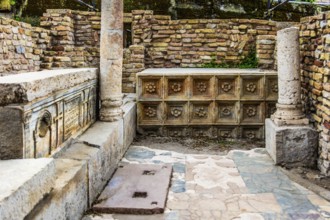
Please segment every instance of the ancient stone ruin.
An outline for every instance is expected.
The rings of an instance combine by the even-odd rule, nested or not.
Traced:
[[[116,206],[111,199],[118,188],[117,176],[133,177],[149,179],[165,188],[159,190],[164,197],[156,201],[136,204],[134,199],[134,214],[147,206],[147,214],[164,212],[171,177],[179,179],[173,187],[182,189],[180,179],[187,171],[188,188],[195,184],[192,190],[201,191],[201,196],[211,196],[217,193],[245,195],[240,198],[249,198],[248,189],[239,176],[247,176],[245,167],[253,170],[261,160],[269,166],[273,162],[278,165],[317,167],[325,177],[330,175],[330,88],[329,84],[330,64],[330,11],[304,18],[300,22],[287,24],[273,21],[252,19],[208,19],[172,20],[169,16],[155,15],[151,10],[138,10],[123,14],[123,0],[103,0],[102,12],[75,11],[67,9],[49,9],[42,15],[40,28],[0,16],[0,219],[81,219],[86,211],[90,209],[100,213],[116,210],[122,213],[122,200],[118,199],[120,206]],[[141,147],[131,146],[133,153],[129,149],[137,131],[145,135],[175,138],[214,138],[221,140],[265,141],[267,151],[273,160],[265,159],[266,152],[259,149],[246,153],[233,152],[228,157],[212,156],[180,156],[167,152],[153,153]],[[130,168],[128,157],[134,158],[141,154],[145,157],[134,162],[163,163],[175,163],[167,166],[158,164],[145,168]],[[132,25],[132,44],[123,49],[124,23]],[[204,185],[204,173],[208,174],[217,192],[213,192],[208,185]],[[147,191],[134,191],[133,198],[147,198]],[[163,169],[165,178],[158,184],[153,180]],[[182,157],[193,161],[185,167],[181,168]],[[261,194],[261,198],[271,200],[278,196]],[[217,170],[216,174],[204,172],[209,166]],[[226,176],[221,182],[213,181],[219,174]],[[134,188],[136,184],[123,183],[119,185]],[[247,164],[248,159],[257,157],[256,161]],[[249,69],[236,68],[248,64]],[[200,179],[194,184],[194,174]],[[151,184],[141,184],[147,189]],[[109,183],[118,167],[118,172]],[[234,183],[225,178],[234,178]],[[154,189],[151,194],[158,196]]]

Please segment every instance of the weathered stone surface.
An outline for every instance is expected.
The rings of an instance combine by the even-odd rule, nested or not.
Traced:
[[[164,212],[170,182],[172,173],[172,165],[137,165],[129,164],[127,165],[120,165],[116,172],[107,186],[100,196],[93,208],[93,210],[101,213],[113,213],[111,212],[127,214],[159,214]]]
[[[65,159],[56,159],[55,162],[56,167],[55,178],[55,185],[53,191],[39,204],[33,210],[25,219],[27,220],[60,219],[67,219],[78,220],[82,218],[83,214],[88,208],[88,188],[87,165],[85,161],[81,161]]]
[[[96,79],[96,69],[76,69],[78,70],[49,71],[32,74],[33,73],[22,74],[0,78],[0,87],[5,88],[3,96],[6,100],[5,103],[11,103],[11,106],[0,107],[0,121],[5,122],[0,131],[0,151],[4,154],[0,154],[0,159],[27,158],[34,158],[45,157],[56,154],[59,150],[59,148],[67,146],[71,140],[89,127],[96,119],[96,88],[97,84]],[[20,96],[10,88],[24,88]],[[5,96],[5,94],[12,94],[12,96]],[[7,122],[9,115],[11,120]],[[5,97],[12,97],[8,99]]]
[[[272,118],[276,125],[280,126],[293,125],[305,125],[310,124],[308,120],[302,112],[301,97],[300,67],[299,34],[299,29],[295,27],[291,27],[278,31],[277,41],[278,73],[278,89],[279,97],[276,111]]]
[[[138,74],[138,85],[137,90],[138,108],[137,112],[138,127],[141,132],[149,133],[173,137],[209,137],[228,138],[259,139],[264,137],[263,127],[265,117],[269,117],[274,111],[278,93],[276,72],[252,69],[246,70],[236,69],[171,68],[167,69],[148,69]]]
[[[12,160],[0,161],[0,183],[0,215],[2,220],[20,219],[24,219],[29,212],[50,192],[54,186],[55,174],[55,167],[53,159],[29,159],[25,160]]]
[[[59,91],[64,90],[83,83],[97,78],[97,69],[67,69],[46,71],[25,73],[15,75],[0,77],[0,106],[4,106],[9,104],[26,103],[52,94]]]
[[[114,0],[108,1],[102,0],[101,25],[101,44],[100,51],[101,55],[100,62],[100,97],[101,103],[100,116],[100,120],[110,122],[122,119],[123,113],[121,108],[122,102],[122,73],[123,51],[123,0]]]
[[[289,167],[294,166],[294,167],[298,166],[315,167],[316,165],[317,154],[318,138],[318,132],[312,128],[308,126],[278,126],[270,119],[266,119],[266,135],[267,139],[266,144],[266,148],[269,154],[276,164],[280,165],[284,165]]]

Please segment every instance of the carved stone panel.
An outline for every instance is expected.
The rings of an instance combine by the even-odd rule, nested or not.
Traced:
[[[186,102],[166,102],[165,105],[165,109],[167,117],[166,118],[165,124],[169,124],[170,125],[175,124],[180,125],[189,123],[188,122],[188,103]]]
[[[186,99],[188,98],[189,88],[188,81],[188,77],[183,76],[185,77],[179,76],[181,77],[174,77],[166,78],[165,85],[165,99]]]
[[[213,107],[213,102],[190,102],[190,113],[189,111],[190,117],[190,122],[194,124],[194,123],[201,124],[209,124],[213,122],[213,114],[214,116]]]
[[[217,82],[217,99],[220,100],[238,100],[239,98],[239,78],[236,76],[219,76],[216,78]]]
[[[254,139],[259,139],[263,138],[264,134],[264,127],[262,126],[257,127],[249,126],[243,126],[241,129],[241,138],[245,139],[256,140]]]
[[[27,80],[17,77],[18,80],[17,84],[21,84],[26,89],[25,93],[30,94],[28,100],[23,102],[11,103],[11,105],[3,107],[13,115],[20,109],[20,117],[10,117],[14,124],[21,124],[17,128],[22,135],[19,137],[20,141],[12,142],[9,147],[20,153],[11,155],[11,159],[34,158],[56,156],[56,154],[69,145],[71,140],[86,130],[96,120],[96,102],[97,70],[82,69],[84,70],[68,70],[46,71],[31,75]],[[1,149],[5,139],[13,139],[18,138],[14,132],[10,132],[11,137],[4,135],[4,132],[0,130],[0,147]],[[6,159],[2,157],[1,150],[0,151],[0,159]],[[16,80],[16,76],[12,81]],[[16,86],[15,82],[12,86]]]
[[[163,112],[162,102],[140,102],[138,106],[138,119],[139,123],[144,124],[148,124],[159,125],[163,124],[163,117],[162,119],[163,114],[164,110]]]
[[[195,126],[197,127],[192,127],[192,136],[197,138],[208,137],[212,137],[213,132],[212,131],[212,127],[204,126],[197,126],[199,127]]]
[[[163,97],[162,78],[160,77],[146,77],[144,78],[140,78],[139,81],[139,86],[138,90],[139,96],[141,99],[162,99]]]
[[[244,102],[242,103],[241,104],[241,123],[253,124],[264,123],[264,103],[250,102]]]
[[[165,136],[173,137],[175,138],[186,137],[190,136],[190,129],[184,126],[168,126],[167,128],[166,126],[166,131]]]
[[[264,78],[260,76],[242,76],[241,81],[242,79],[241,86],[241,99],[244,100],[262,100],[264,97]]]
[[[220,102],[221,101],[217,102],[216,103],[216,123],[219,124],[238,124],[239,115],[238,110],[239,112],[239,103],[237,102],[228,102],[230,101],[224,102],[226,101]]]
[[[190,136],[200,136],[224,138],[250,138],[254,136],[261,138],[264,136],[261,130],[264,124],[264,119],[274,110],[275,104],[277,98],[276,89],[277,76],[275,72],[257,70],[219,69],[182,69],[150,69],[138,74],[138,80],[141,86],[138,90],[143,91],[143,83],[149,82],[154,80],[160,83],[159,90],[164,92],[163,96],[157,95],[156,91],[154,95],[144,95],[139,92],[138,101],[140,107],[146,103],[159,103],[160,107],[153,105],[159,115],[147,118],[141,109],[138,113],[139,117],[138,125],[141,129],[152,126],[158,127],[161,134],[167,136],[175,137]]]
[[[278,82],[277,77],[271,76],[273,77],[266,77],[266,99],[268,100],[272,100],[277,101],[278,97]]]
[[[211,98],[214,96],[214,92],[213,79],[211,76],[206,76],[202,77],[191,77],[191,82],[192,84],[191,89],[192,99],[198,99]]]
[[[217,135],[218,138],[223,139],[234,139],[238,137],[238,132],[237,127],[229,126],[223,126],[219,127],[216,127]]]

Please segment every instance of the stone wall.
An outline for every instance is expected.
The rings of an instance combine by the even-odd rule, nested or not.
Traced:
[[[139,72],[143,71],[145,69],[144,58],[145,60],[144,52],[145,48],[142,46],[137,45],[133,45],[128,48],[124,50],[123,67],[123,87],[122,89],[124,93],[135,93],[136,89],[136,74]]]
[[[38,71],[40,68],[40,64],[43,57],[45,49],[47,48],[50,42],[49,31],[41,28],[30,27],[31,25],[22,22],[18,22],[13,20],[0,17],[0,76],[13,74],[21,72]]]
[[[204,19],[188,20],[171,20],[169,16],[153,15],[153,11],[144,11],[136,10],[132,12],[133,44],[144,45],[146,48],[146,68],[179,67],[199,67],[206,63],[214,62],[219,63],[225,62],[228,63],[239,63],[251,50],[255,50],[257,37],[267,35],[276,36],[276,22],[263,20],[251,19],[234,19],[222,20],[216,19],[208,20]],[[269,60],[273,56],[269,54]]]
[[[320,133],[319,148],[319,155],[318,166],[324,174],[330,175],[330,76],[330,16],[330,12],[315,16],[303,18],[301,21],[300,32],[301,63],[302,91],[305,110],[317,129]]]
[[[100,19],[100,13],[93,12],[75,11],[63,9],[49,9],[41,18],[41,26],[51,30],[52,45],[47,52],[42,67],[46,69],[72,67],[95,67],[99,65]]]

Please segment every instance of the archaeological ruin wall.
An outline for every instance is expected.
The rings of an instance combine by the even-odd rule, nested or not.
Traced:
[[[330,51],[330,12],[329,12],[301,19],[300,34],[301,66],[302,92],[306,112],[313,123],[315,128],[320,132],[319,147],[319,155],[318,166],[322,172],[329,175],[330,173],[330,114]]]

